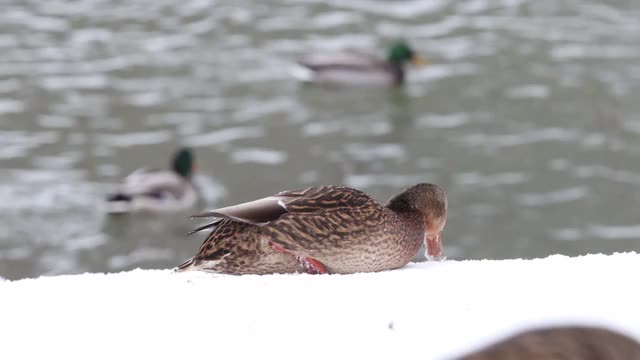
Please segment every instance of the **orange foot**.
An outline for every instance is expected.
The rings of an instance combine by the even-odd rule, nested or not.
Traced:
[[[307,273],[312,274],[329,274],[324,264],[317,260],[312,258],[304,257],[298,257],[298,260],[302,267]]]
[[[319,261],[315,259],[306,257],[296,256],[296,257],[302,268],[306,273],[313,274],[329,274],[324,264]],[[280,252],[289,254],[294,255],[279,245],[271,242],[271,247],[275,250]]]

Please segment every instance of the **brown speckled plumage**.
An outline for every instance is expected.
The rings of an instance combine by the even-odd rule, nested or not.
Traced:
[[[442,189],[433,184],[418,184],[394,197],[384,206],[363,192],[350,188],[335,186],[322,186],[290,191],[284,191],[266,198],[197,215],[199,217],[217,217],[222,219],[195,230],[213,229],[194,257],[180,266],[178,271],[203,270],[234,274],[256,274],[308,272],[304,259],[320,262],[329,273],[371,272],[401,267],[413,259],[427,235],[438,240],[446,219],[446,197]]]
[[[539,329],[527,331],[506,339],[460,358],[462,360],[567,360],[640,360],[640,344],[631,338],[616,332],[602,328],[594,327],[566,326],[562,327]]]

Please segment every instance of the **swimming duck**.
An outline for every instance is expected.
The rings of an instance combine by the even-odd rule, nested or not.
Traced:
[[[215,221],[195,229],[192,233],[207,229],[212,229],[195,256],[178,267],[178,271],[199,270],[233,274],[308,273],[340,273],[372,272],[402,267],[413,259],[424,241],[428,259],[438,260],[444,258],[441,235],[446,222],[447,202],[445,192],[436,185],[423,183],[411,187],[390,199],[384,206],[362,191],[342,186],[320,186],[297,190],[284,191],[268,197],[199,214],[193,217],[217,217]]]
[[[120,189],[106,198],[106,212],[113,214],[117,214],[137,212],[150,212],[154,213],[165,212],[175,212],[188,209],[194,206],[198,199],[197,194],[191,182],[194,164],[194,157],[191,149],[184,147],[175,152],[170,170],[147,169],[143,168],[135,171],[126,177]]]
[[[464,356],[459,359],[464,360],[536,360],[540,359],[557,360],[582,360],[586,359],[617,360],[625,360],[640,359],[640,343],[626,335],[603,328],[584,326],[563,326],[535,329],[523,332]]]
[[[409,61],[416,65],[425,65],[425,60],[414,52],[412,48],[404,41],[397,41],[389,47],[386,60],[379,59],[367,55],[351,53],[321,54],[314,54],[300,59],[291,71],[292,76],[302,82],[343,86],[397,86],[405,82],[405,66]]]

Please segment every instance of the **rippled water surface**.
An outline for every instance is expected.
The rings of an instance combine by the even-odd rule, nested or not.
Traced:
[[[103,0],[4,0],[0,18],[0,276],[9,278],[70,273],[173,267],[194,253],[205,235],[182,236],[196,224],[184,214],[106,218],[98,202],[123,176],[140,166],[166,167],[173,150],[183,143],[195,147],[199,171],[196,181],[204,196],[199,209],[233,204],[287,189],[316,184],[343,184],[363,189],[382,201],[415,182],[436,182],[449,193],[450,212],[444,239],[449,258],[504,258],[640,250],[640,20],[640,1],[473,0],[469,1],[323,1]],[[288,77],[288,66],[305,52],[350,49],[383,55],[386,43],[403,36],[430,61],[430,66],[411,70],[405,88],[390,90],[332,90],[299,86]]]

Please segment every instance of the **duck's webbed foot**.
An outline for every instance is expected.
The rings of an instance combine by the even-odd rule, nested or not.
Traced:
[[[315,259],[304,257],[298,257],[298,260],[304,271],[310,274],[329,274],[324,264],[319,261]]]
[[[312,274],[328,274],[328,269],[327,271],[326,266],[319,261],[315,259],[307,257],[297,256],[296,257],[302,269],[305,273]],[[271,247],[276,251],[293,255],[291,252],[285,249],[281,246],[275,243],[271,243]]]

